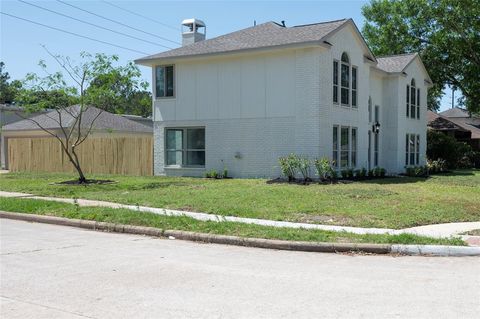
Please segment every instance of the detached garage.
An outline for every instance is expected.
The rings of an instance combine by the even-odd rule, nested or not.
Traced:
[[[92,126],[90,134],[84,142],[78,146],[77,150],[84,173],[137,175],[153,175],[153,143],[152,128],[137,122],[128,119],[90,106],[83,114],[82,119],[81,130],[87,130]],[[66,136],[63,129],[69,129],[75,125],[75,116],[79,111],[79,106],[75,105],[63,110],[50,112],[4,126],[2,130],[2,146],[6,156],[6,168],[11,171],[67,172],[75,172],[74,168],[62,150],[59,141],[49,133],[59,136]]]

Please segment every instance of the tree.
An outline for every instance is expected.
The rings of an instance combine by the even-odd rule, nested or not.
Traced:
[[[14,101],[18,93],[21,88],[21,81],[15,80],[9,83],[10,76],[8,72],[4,71],[5,66],[4,62],[0,62],[0,104],[12,104]]]
[[[93,90],[99,87],[104,88],[108,88],[115,93],[112,97],[111,101],[111,105],[105,105],[106,111],[119,114],[132,114],[147,117],[151,115],[151,93],[147,89],[149,84],[145,81],[140,81],[141,72],[133,62],[129,62],[125,67],[121,67],[106,73],[98,75],[92,82],[88,90]]]
[[[139,73],[135,72],[136,67],[129,63],[127,67],[113,66],[118,60],[118,56],[108,56],[104,54],[98,54],[92,55],[84,52],[80,54],[80,62],[76,63],[69,58],[52,54],[47,50],[48,54],[60,65],[61,71],[50,73],[45,62],[40,60],[39,65],[47,75],[42,77],[32,73],[28,74],[24,82],[24,89],[20,92],[18,100],[28,111],[33,112],[48,109],[52,109],[55,113],[49,116],[50,120],[56,122],[60,128],[60,132],[50,129],[33,118],[28,118],[44,131],[58,140],[64,153],[75,168],[79,177],[77,181],[81,184],[88,182],[83,172],[77,152],[78,147],[86,140],[92,131],[95,122],[103,111],[113,107],[118,100],[118,91],[112,90],[112,86],[121,85],[116,82],[127,83],[135,88],[139,82]],[[116,78],[100,83],[96,82],[100,78],[109,77],[110,74],[115,74]]]
[[[404,53],[419,52],[434,83],[434,87],[429,90],[428,107],[433,110],[438,110],[440,97],[445,86],[449,85],[456,89],[460,89],[463,95],[459,102],[466,106],[468,110],[474,113],[480,110],[480,45],[480,5],[478,0],[371,0],[370,4],[363,6],[362,11],[366,19],[363,29],[363,35],[375,55],[386,55]]]

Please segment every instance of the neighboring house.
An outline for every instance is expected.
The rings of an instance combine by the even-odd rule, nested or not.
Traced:
[[[16,163],[15,167],[35,168],[48,167],[47,160],[54,165],[55,161],[59,160],[55,153],[48,149],[34,148],[39,145],[47,139],[54,140],[55,146],[57,142],[51,135],[40,128],[36,123],[40,124],[43,128],[59,136],[65,136],[61,127],[68,128],[74,126],[75,119],[74,115],[78,114],[79,110],[79,105],[75,105],[64,110],[60,110],[60,114],[56,111],[52,111],[3,126],[3,152],[7,153],[6,160],[6,167],[13,166],[9,162],[9,158],[16,158],[23,163]],[[93,122],[93,127],[91,133],[91,138],[107,138],[113,140],[117,139],[120,144],[123,143],[122,138],[137,137],[144,137],[149,139],[151,144],[152,128],[134,121],[127,119],[122,116],[103,111],[93,107],[89,107],[82,117],[82,130],[88,130]],[[100,146],[95,149],[96,154],[84,154],[86,161],[94,157],[98,158],[103,157],[102,162],[109,166],[108,162],[123,161],[115,157],[124,156],[129,158],[135,156],[134,162],[143,156],[148,157],[148,154],[131,154],[115,153],[122,145],[113,146],[108,144],[108,148],[102,149]],[[20,153],[24,151],[10,148],[10,151],[16,154],[9,154],[9,143],[14,139],[20,146],[19,141],[31,141],[32,145],[27,152],[32,152],[31,156],[24,156]],[[58,171],[64,171],[63,165],[58,164]],[[69,165],[62,154],[61,162]],[[54,147],[47,142],[45,147]],[[94,171],[102,174],[105,171]],[[121,168],[115,168],[114,171],[123,169]],[[61,119],[62,126],[60,126],[60,119]],[[111,154],[108,150],[113,150]],[[147,153],[152,153],[149,149]],[[51,171],[55,171],[54,166]]]
[[[30,114],[26,112],[23,108],[13,105],[7,104],[0,104],[0,164],[0,168],[5,168],[5,164],[6,158],[3,145],[3,137],[2,132],[5,125],[16,122],[22,120],[27,117],[32,116],[39,114],[39,113]]]
[[[153,127],[153,122],[151,117],[144,117],[137,115],[123,114],[119,114],[123,117],[132,121],[137,122],[141,124],[145,125],[151,128]]]
[[[155,175],[173,175],[200,176],[210,169],[222,170],[225,166],[233,177],[273,177],[281,175],[277,159],[290,153],[316,158],[325,156],[336,161],[337,169],[385,167],[389,173],[403,172],[406,166],[424,165],[426,160],[426,114],[427,91],[432,82],[419,56],[415,54],[375,57],[368,47],[353,21],[349,19],[291,27],[269,22],[211,39],[206,40],[202,30],[206,25],[198,19],[184,20],[183,47],[138,59],[136,63],[152,67],[153,74],[154,170]]]
[[[473,149],[480,151],[480,117],[472,116],[467,110],[459,108],[453,108],[437,114],[428,110],[428,127],[433,130],[440,131],[448,135],[452,136],[460,142],[465,142],[471,145]]]

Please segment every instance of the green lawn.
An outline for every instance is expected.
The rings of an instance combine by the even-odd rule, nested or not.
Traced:
[[[398,229],[420,225],[449,222],[480,221],[480,170],[463,170],[444,175],[437,175],[427,179],[403,177],[346,184],[324,185],[312,184],[307,186],[284,184],[269,184],[263,179],[245,179],[215,180],[199,178],[103,176],[87,176],[91,178],[114,179],[118,183],[107,185],[73,186],[60,186],[53,183],[75,178],[75,175],[38,173],[13,173],[0,175],[0,190],[26,192],[41,195],[107,200],[115,202],[237,216],[302,222],[367,227],[382,227]]]
[[[141,213],[124,209],[116,209],[96,207],[80,207],[70,204],[29,199],[11,198],[0,198],[0,208],[6,211],[62,217],[133,225],[154,227],[166,230],[182,230],[213,234],[230,235],[243,237],[273,239],[288,240],[322,242],[374,243],[399,244],[427,244],[450,245],[465,245],[465,242],[458,238],[438,239],[407,234],[395,235],[360,235],[344,232],[340,232],[270,227],[229,222],[205,222],[186,217],[161,216],[149,213]]]

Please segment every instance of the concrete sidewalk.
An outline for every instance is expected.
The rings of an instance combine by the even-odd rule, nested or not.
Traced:
[[[186,216],[203,221],[211,221],[220,222],[225,221],[276,227],[315,229],[331,231],[343,231],[358,234],[401,234],[405,233],[432,237],[435,238],[446,238],[458,235],[462,233],[476,229],[480,229],[480,222],[469,222],[429,225],[398,230],[383,228],[366,228],[342,226],[326,225],[277,221],[258,219],[237,217],[176,210],[122,204],[104,201],[81,199],[76,200],[67,198],[40,196],[24,193],[0,191],[0,197],[21,198],[25,198],[68,203],[72,204],[76,203],[80,206],[89,207],[99,207],[120,208],[169,216]]]

